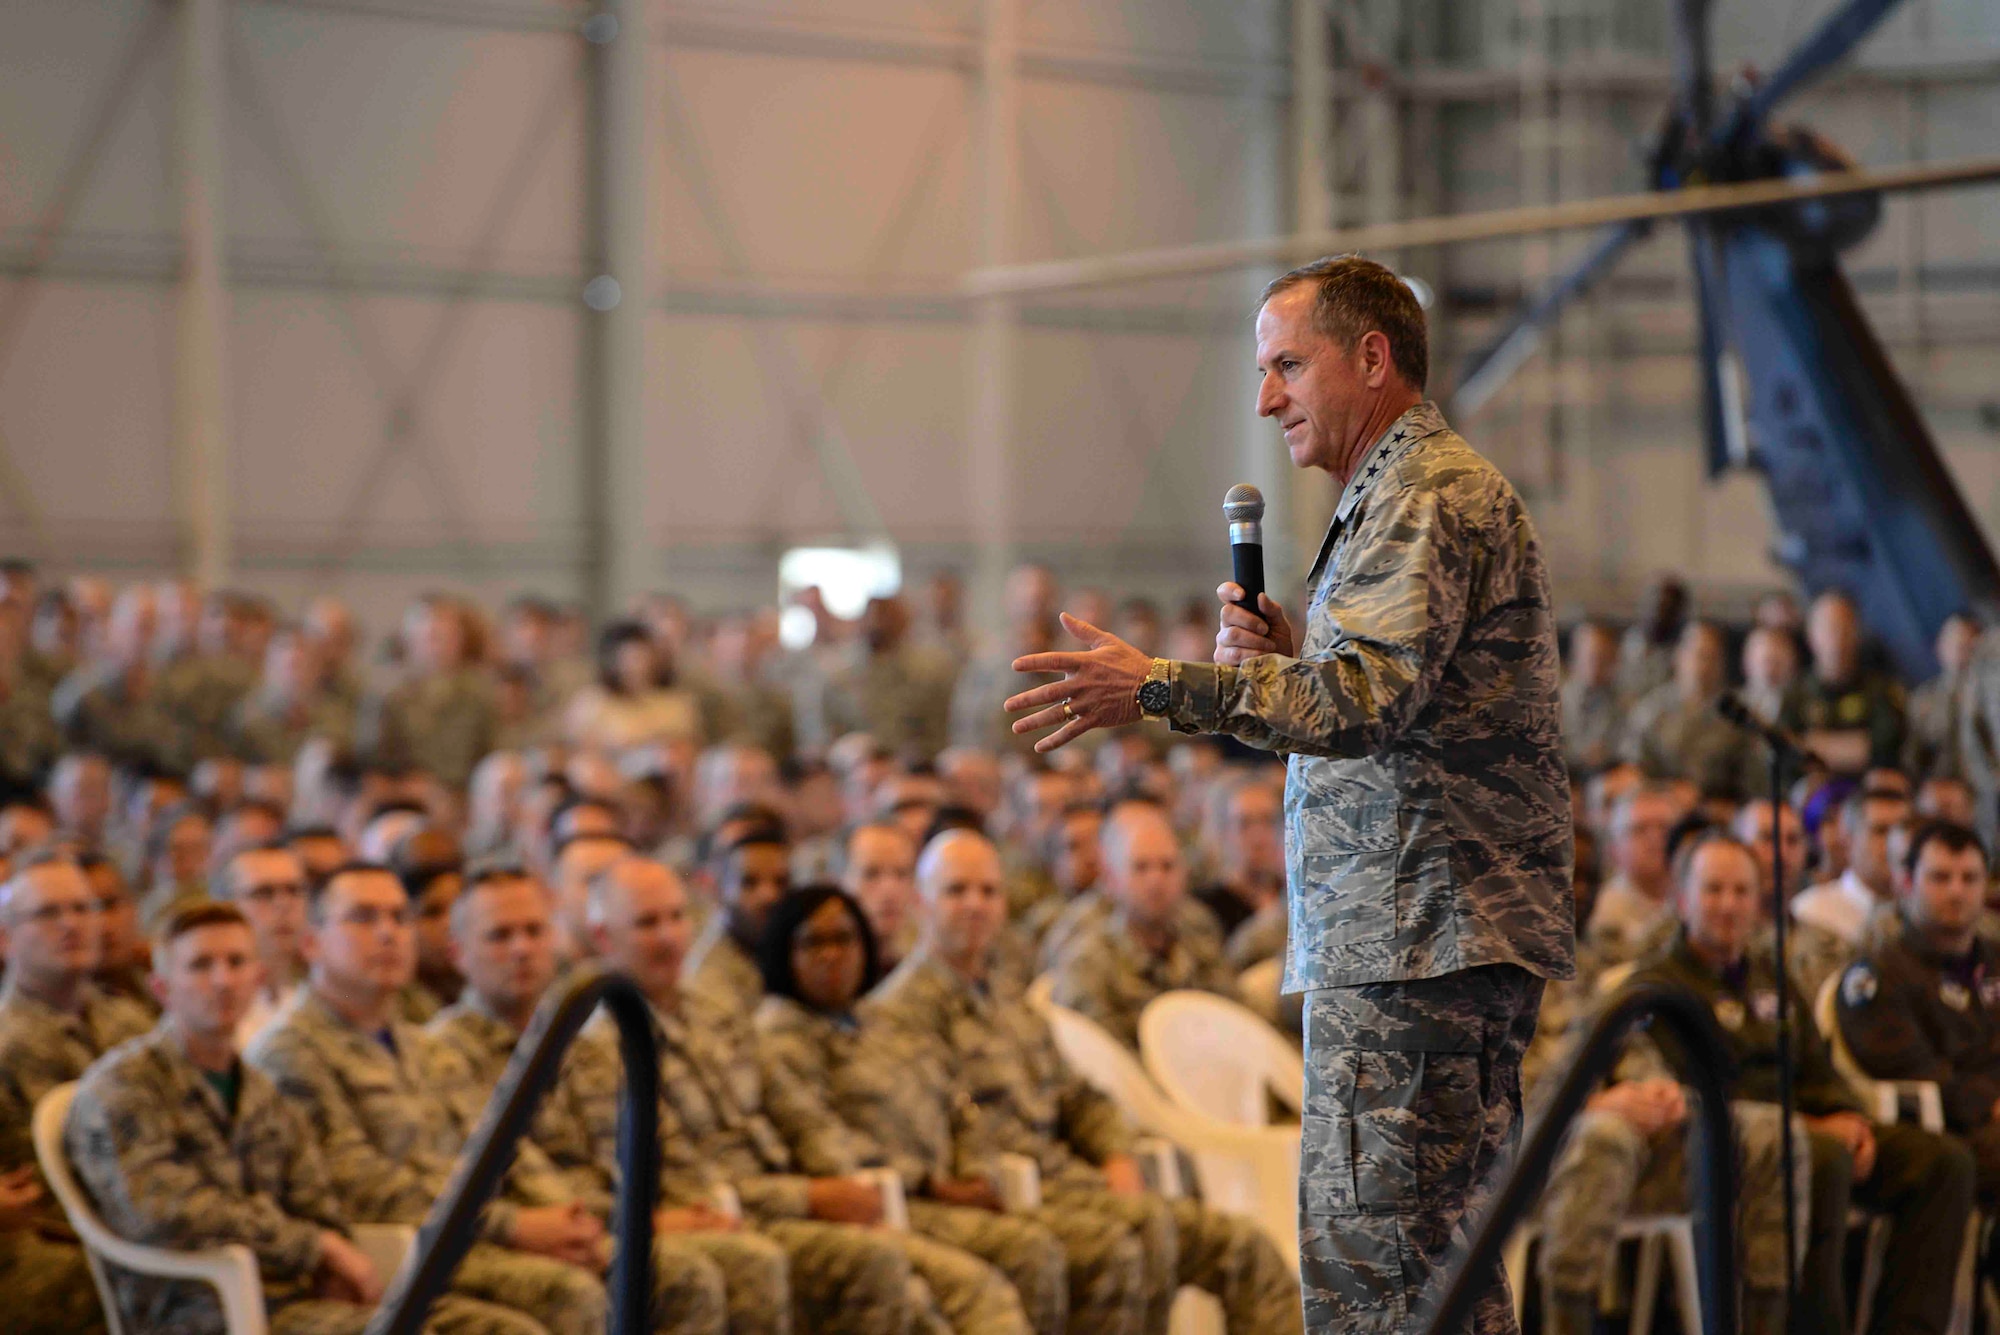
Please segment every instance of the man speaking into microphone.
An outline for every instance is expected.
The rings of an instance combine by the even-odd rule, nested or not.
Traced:
[[[1288,992],[1307,992],[1300,1247],[1305,1326],[1311,1331],[1413,1331],[1444,1288],[1454,1239],[1492,1187],[1491,1170],[1519,1140],[1521,1057],[1533,1033],[1544,981],[1573,975],[1572,823],[1559,731],[1557,640],[1547,572],[1533,523],[1509,481],[1453,432],[1423,393],[1429,363],[1423,310],[1393,271],[1355,255],[1296,268],[1264,290],[1255,324],[1260,414],[1278,420],[1294,466],[1329,472],[1342,494],[1308,581],[1312,596],[1301,627],[1267,594],[1247,611],[1241,587],[1225,583],[1213,663],[1156,660],[1094,626],[1063,616],[1086,651],[1032,654],[1014,662],[1018,671],[1064,675],[1007,700],[1016,732],[1054,728],[1036,747],[1048,752],[1093,729],[1158,717],[1180,732],[1219,732],[1287,756]],[[1497,1266],[1473,1311],[1480,1335],[1515,1329],[1505,1278]]]

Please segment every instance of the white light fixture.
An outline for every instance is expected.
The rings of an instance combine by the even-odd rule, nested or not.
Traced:
[[[811,644],[815,629],[809,610],[793,606],[793,597],[807,589],[816,587],[828,612],[844,620],[858,619],[871,598],[891,595],[901,590],[902,574],[899,555],[893,546],[882,544],[856,548],[834,547],[800,547],[784,552],[779,561],[779,595],[781,608],[780,638],[787,648],[798,649]]]

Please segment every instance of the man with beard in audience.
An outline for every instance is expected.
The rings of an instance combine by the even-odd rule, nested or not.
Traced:
[[[728,1012],[748,1018],[762,996],[762,981],[755,953],[771,908],[790,890],[790,846],[781,825],[756,825],[733,836],[712,855],[710,863],[720,897],[721,911],[710,919],[687,958],[688,988]]]

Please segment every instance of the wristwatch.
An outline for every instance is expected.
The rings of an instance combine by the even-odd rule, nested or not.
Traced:
[[[1169,660],[1154,658],[1151,663],[1147,676],[1138,688],[1136,694],[1136,701],[1143,717],[1150,719],[1164,718],[1171,708],[1172,698]]]

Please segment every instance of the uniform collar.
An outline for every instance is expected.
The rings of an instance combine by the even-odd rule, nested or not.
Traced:
[[[1357,462],[1356,470],[1344,488],[1312,571],[1314,583],[1323,570],[1335,540],[1367,492],[1371,490],[1382,474],[1391,468],[1420,440],[1448,428],[1441,411],[1431,400],[1423,400],[1406,411],[1382,433]]]
[[[1409,409],[1387,428],[1362,457],[1343,492],[1335,512],[1335,524],[1344,524],[1377,478],[1392,466],[1419,440],[1447,428],[1440,409],[1431,401],[1423,400]]]

